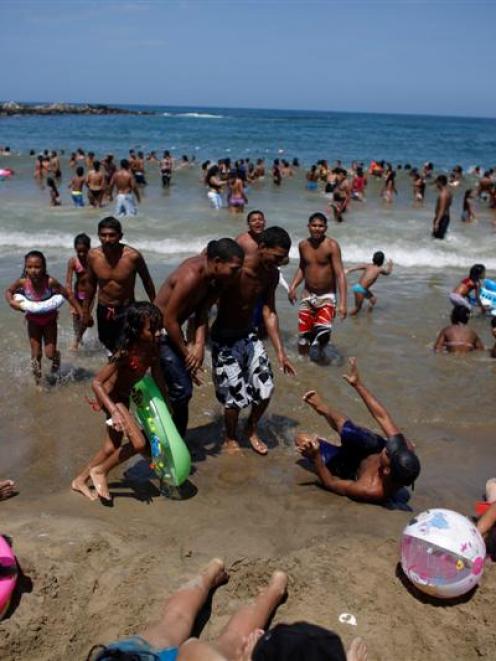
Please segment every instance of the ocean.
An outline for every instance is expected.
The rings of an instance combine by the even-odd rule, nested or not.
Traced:
[[[157,286],[181,260],[202,249],[211,238],[236,235],[245,229],[245,218],[210,208],[201,179],[200,163],[208,158],[265,158],[267,167],[275,157],[300,160],[301,167],[277,189],[268,176],[250,188],[246,210],[262,208],[269,224],[283,225],[292,236],[291,263],[282,270],[289,281],[296,267],[298,241],[305,237],[308,217],[314,211],[330,212],[324,193],[305,191],[304,170],[319,158],[344,162],[384,159],[396,164],[417,166],[432,160],[436,171],[449,171],[454,165],[492,167],[496,150],[496,120],[323,112],[163,107],[153,115],[20,117],[0,118],[0,145],[9,145],[14,155],[0,158],[0,167],[12,167],[16,175],[0,183],[0,283],[4,288],[21,274],[24,253],[37,247],[46,253],[50,274],[63,281],[75,234],[85,231],[96,244],[96,222],[113,211],[113,205],[101,210],[73,208],[67,188],[71,173],[66,160],[78,147],[95,152],[99,158],[109,152],[122,159],[130,148],[158,152],[169,148],[177,160],[184,154],[195,158],[193,167],[175,171],[170,190],[161,190],[157,164],[147,164],[147,185],[137,217],[123,221],[126,242],[143,251]],[[487,475],[487,452],[494,427],[490,419],[495,397],[495,362],[485,352],[459,357],[432,354],[432,344],[440,328],[449,323],[448,294],[476,261],[486,264],[489,277],[496,277],[496,237],[493,214],[484,203],[476,203],[477,222],[468,226],[460,222],[462,193],[477,181],[469,174],[455,192],[450,231],[445,241],[433,242],[430,233],[436,191],[428,185],[423,207],[413,207],[410,178],[403,168],[397,175],[398,195],[388,207],[379,199],[380,182],[371,180],[363,203],[353,202],[343,224],[329,223],[329,234],[339,241],[346,266],[370,260],[373,252],[382,249],[395,265],[392,275],[373,286],[379,300],[374,313],[336,323],[332,340],[344,358],[357,355],[364,378],[394,414],[395,419],[416,441],[421,455],[431,443],[450,442],[446,459],[451,469],[465,457],[471,440],[478,453],[465,465],[467,490],[474,494]],[[93,373],[105,360],[93,333],[78,355],[67,352],[73,330],[67,306],[61,310],[59,325],[63,366],[61,383],[41,393],[35,391],[29,369],[29,349],[22,318],[5,304],[0,311],[3,332],[0,341],[1,423],[5,439],[0,448],[0,468],[19,479],[33,460],[43,474],[42,448],[57,447],[57,485],[67,484],[82,458],[88,454],[84,417],[93,415],[83,402]],[[296,355],[296,311],[281,288],[277,295],[283,338],[299,373],[292,381],[278,374],[275,399],[269,412],[275,416],[283,413],[297,425],[306,417],[300,398],[306,390],[316,387],[364,424],[371,422],[341,378],[344,366],[319,367]],[[47,148],[62,150],[62,207],[50,208],[48,192],[33,180],[34,159],[27,154]],[[488,320],[476,312],[470,322],[487,346],[492,345]],[[209,415],[220,411],[214,399],[201,400]],[[435,488],[432,472],[426,471],[425,488]],[[57,488],[47,478],[40,481],[45,489]]]

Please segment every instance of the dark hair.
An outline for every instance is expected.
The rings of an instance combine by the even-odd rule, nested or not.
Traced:
[[[117,349],[112,358],[114,362],[120,359],[122,355],[135,345],[139,339],[141,333],[146,319],[150,319],[150,326],[152,331],[156,331],[161,329],[163,325],[163,320],[162,313],[158,307],[151,303],[147,302],[134,302],[127,307],[122,332],[117,343]]]
[[[213,259],[217,258],[222,262],[228,262],[235,258],[239,258],[243,263],[244,259],[244,252],[240,245],[237,242],[230,238],[222,238],[218,240],[211,240],[207,245],[206,253],[208,259]]]
[[[248,213],[247,218],[247,222],[249,222],[252,217],[253,216],[257,214],[261,215],[264,221],[265,221],[265,217],[263,212],[260,210],[252,210]]]
[[[46,274],[47,270],[46,258],[42,252],[37,250],[32,250],[25,254],[24,259],[24,268],[25,266],[26,268],[26,263],[29,258],[39,258],[42,262],[44,274]],[[25,275],[25,268],[24,269],[23,276]]]
[[[76,169],[76,173],[79,177],[80,176],[84,175],[84,168],[82,166],[78,166]]]
[[[96,172],[98,172],[100,169],[101,164],[100,161],[96,160],[93,163],[93,167]]]
[[[481,264],[474,264],[471,268],[469,274],[470,279],[474,281],[474,282],[478,282],[481,278],[485,271],[485,265]]]
[[[383,252],[381,251],[376,251],[373,255],[372,262],[377,266],[382,266],[384,262],[385,256]]]
[[[158,655],[152,652],[142,650],[132,651],[126,651],[122,650],[117,647],[108,647],[100,644],[92,647],[87,656],[85,661],[153,661],[158,660]]]
[[[459,324],[457,323],[467,324],[469,320],[470,316],[470,312],[468,308],[464,306],[460,305],[455,305],[452,311],[451,316],[451,320],[452,324]]]
[[[291,239],[287,231],[280,227],[276,226],[272,226],[264,230],[260,235],[259,244],[263,244],[266,248],[282,248],[289,251],[291,247]]]
[[[122,159],[120,162],[120,164],[121,168],[125,169],[129,169],[129,161],[126,159]]]
[[[74,245],[75,249],[78,244],[82,244],[89,248],[90,248],[91,244],[91,240],[89,236],[85,233],[81,233],[77,235],[76,236],[74,240]]]
[[[111,229],[116,231],[120,234],[122,234],[122,226],[119,220],[112,216],[108,216],[101,220],[98,224],[98,233],[100,233],[102,229]]]
[[[308,220],[309,225],[313,220],[314,220],[318,219],[325,223],[326,226],[328,223],[327,217],[321,212],[314,212],[316,213],[311,214]]]
[[[446,175],[442,174],[441,174],[436,177],[436,183],[442,185],[442,186],[446,186],[448,181]]]

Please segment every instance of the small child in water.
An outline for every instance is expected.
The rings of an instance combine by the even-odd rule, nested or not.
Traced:
[[[61,206],[61,200],[59,192],[55,183],[55,181],[52,177],[48,177],[46,182],[49,189],[51,205],[54,206]]]
[[[471,268],[468,277],[464,278],[454,290],[450,293],[449,298],[450,302],[454,305],[460,305],[466,307],[470,313],[472,306],[469,299],[471,292],[475,294],[474,298],[483,311],[486,311],[480,300],[480,292],[481,282],[485,277],[485,266],[482,264],[474,264]]]
[[[389,275],[392,271],[393,265],[392,260],[388,260],[387,265],[384,269],[383,267],[385,256],[382,251],[378,251],[373,254],[372,263],[368,264],[364,264],[351,268],[345,270],[346,275],[356,271],[364,271],[357,284],[353,285],[352,289],[355,299],[355,308],[350,314],[353,316],[357,315],[361,308],[365,299],[369,300],[369,313],[373,308],[378,300],[369,289],[376,281],[380,275]]]
[[[131,389],[151,368],[151,373],[162,393],[166,394],[166,386],[160,369],[158,343],[163,322],[162,314],[156,306],[147,302],[137,302],[130,305],[126,312],[126,318],[119,346],[106,365],[97,374],[91,385],[97,399],[96,408],[105,410],[107,419],[112,425],[106,427],[106,437],[102,447],[78,476],[72,481],[72,489],[78,491],[92,501],[100,497],[104,503],[112,502],[107,482],[107,476],[111,469],[123,463],[136,454],[144,452],[147,447],[147,441],[129,410]],[[122,446],[123,436],[128,438],[129,442]],[[88,484],[90,480],[96,491],[91,491]]]
[[[467,327],[470,316],[470,312],[465,306],[457,305],[453,308],[451,315],[451,325],[444,328],[440,331],[434,345],[434,351],[439,352],[446,350],[450,353],[466,353],[475,350],[484,350],[484,346],[479,337],[475,331]]]
[[[54,278],[47,273],[46,260],[42,252],[34,250],[26,253],[23,275],[8,287],[5,292],[5,297],[11,308],[18,311],[23,311],[20,303],[15,300],[15,294],[21,294],[30,301],[38,302],[47,300],[56,294],[61,294],[72,304],[79,316],[83,317],[83,311],[79,303],[74,297],[71,291],[66,289]],[[60,367],[60,353],[57,349],[57,324],[58,310],[54,310],[44,313],[26,312],[25,316],[31,349],[31,363],[36,384],[39,385],[42,375],[41,364],[43,343],[45,347],[45,357],[52,361],[52,373],[56,374]]]
[[[81,306],[86,298],[86,286],[88,279],[88,255],[91,245],[90,237],[83,232],[75,237],[74,244],[76,255],[70,258],[67,265],[66,284],[66,289],[73,292],[74,296]],[[87,325],[84,324],[82,319],[77,313],[77,311],[73,306],[72,311],[73,318],[74,340],[70,349],[72,351],[77,351],[81,342],[85,330],[93,325],[93,321],[91,317]],[[73,281],[75,275],[75,282],[73,288]]]

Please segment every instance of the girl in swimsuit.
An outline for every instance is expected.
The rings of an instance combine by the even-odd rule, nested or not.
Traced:
[[[464,306],[458,305],[453,308],[451,315],[452,325],[444,328],[439,333],[434,346],[434,351],[438,352],[446,350],[450,353],[466,353],[475,350],[484,350],[484,346],[476,332],[466,326],[470,316],[470,311]]]
[[[74,245],[76,255],[70,258],[67,265],[66,284],[66,289],[73,292],[75,298],[82,307],[86,297],[86,293],[88,278],[87,268],[88,266],[88,255],[91,245],[90,237],[83,233],[75,236]],[[83,334],[87,328],[93,326],[93,320],[91,317],[87,325],[83,324],[82,320],[77,313],[77,311],[73,306],[71,310],[73,317],[74,340],[70,348],[71,351],[77,351],[82,340]],[[75,275],[75,282],[73,287],[73,281]]]
[[[160,367],[158,344],[163,323],[162,314],[156,306],[147,302],[132,303],[127,309],[125,322],[119,346],[108,362],[98,373],[91,384],[97,400],[93,405],[95,410],[105,409],[107,419],[106,436],[101,449],[81,472],[72,482],[72,489],[78,491],[91,500],[96,500],[99,496],[105,504],[112,502],[107,482],[107,476],[110,470],[136,454],[144,452],[147,447],[147,441],[129,410],[130,397],[133,386],[151,369],[152,375],[165,397],[166,388]],[[129,441],[122,446],[124,435]],[[89,480],[96,491],[90,490]]]
[[[8,287],[5,292],[5,297],[11,308],[18,311],[22,311],[21,304],[14,300],[15,293],[21,294],[31,301],[42,301],[47,300],[55,294],[62,294],[74,307],[78,315],[82,317],[83,312],[79,303],[74,297],[71,291],[66,290],[58,281],[47,273],[45,256],[40,251],[30,251],[25,256],[24,272],[22,276]],[[36,385],[40,384],[42,373],[41,369],[42,349],[44,344],[46,358],[52,361],[51,373],[56,374],[60,367],[60,353],[57,349],[57,322],[58,312],[56,310],[46,313],[26,313],[25,317],[27,324],[28,335],[31,347],[31,363]]]

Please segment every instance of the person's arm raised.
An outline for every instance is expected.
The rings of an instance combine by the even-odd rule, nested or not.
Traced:
[[[371,414],[379,425],[388,438],[401,432],[400,430],[385,407],[377,399],[364,385],[361,381],[356,362],[356,358],[352,357],[349,361],[350,367],[350,373],[343,375],[344,380],[348,382],[356,391],[360,396]]]

